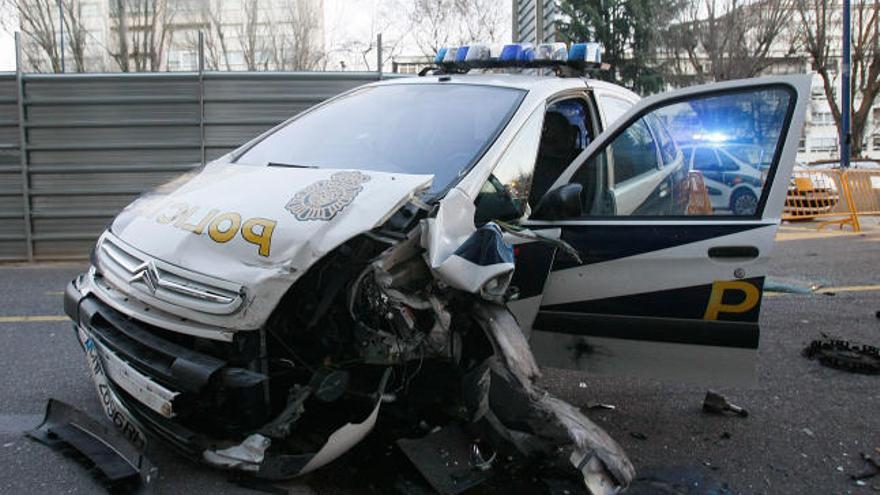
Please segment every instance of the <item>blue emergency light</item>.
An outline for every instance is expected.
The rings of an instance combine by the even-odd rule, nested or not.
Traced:
[[[569,48],[564,42],[536,44],[528,43],[516,43],[501,45],[470,44],[458,47],[443,47],[438,51],[434,61],[437,66],[446,71],[464,72],[470,69],[485,68],[565,68],[584,70],[601,67],[601,58],[602,46],[598,43],[573,43]]]

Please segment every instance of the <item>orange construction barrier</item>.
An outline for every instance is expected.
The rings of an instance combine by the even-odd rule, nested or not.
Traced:
[[[855,176],[848,175],[856,171],[843,172],[838,169],[812,169],[808,167],[795,169],[789,187],[783,212],[782,219],[790,221],[821,219],[830,219],[819,224],[820,229],[825,226],[837,224],[842,228],[844,224],[850,224],[856,232],[860,230],[857,212],[851,189],[851,182]]]

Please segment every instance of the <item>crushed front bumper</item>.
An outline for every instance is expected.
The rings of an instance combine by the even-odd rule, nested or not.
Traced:
[[[363,421],[344,424],[330,435],[323,447],[314,452],[292,454],[273,447],[271,439],[260,434],[260,427],[269,421],[265,395],[267,376],[242,366],[236,360],[234,350],[253,346],[242,342],[224,343],[197,341],[195,337],[175,334],[130,318],[110,307],[88,290],[81,277],[67,285],[64,297],[65,312],[74,322],[74,327],[105,414],[128,441],[140,448],[145,448],[148,438],[158,438],[190,458],[223,468],[245,471],[267,479],[285,479],[301,475],[327,464],[362,440],[374,427],[389,372],[385,373],[376,389],[374,406]],[[220,346],[230,346],[231,359],[195,350],[205,346],[215,351]]]
[[[233,410],[219,411],[208,419],[208,430],[223,436],[224,431],[243,430],[257,426],[267,418],[263,399],[265,375],[210,354],[197,351],[171,338],[168,332],[128,318],[82,288],[82,278],[67,285],[64,298],[65,313],[73,320],[78,339],[86,355],[87,364],[106,414],[131,442],[143,445],[146,439],[145,430],[167,441],[189,456],[199,458],[204,449],[216,443],[208,435],[195,433],[189,425],[205,422],[204,415],[215,408],[233,403],[238,406]]]

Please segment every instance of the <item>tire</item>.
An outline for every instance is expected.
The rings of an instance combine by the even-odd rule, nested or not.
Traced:
[[[757,196],[750,190],[746,188],[740,188],[733,192],[730,202],[730,208],[733,214],[739,216],[749,216],[754,215],[757,210],[758,202]]]

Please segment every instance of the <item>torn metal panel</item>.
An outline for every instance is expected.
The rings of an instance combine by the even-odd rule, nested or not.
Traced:
[[[500,302],[504,300],[514,269],[513,248],[504,242],[502,230],[495,224],[489,223],[477,229],[448,257],[434,270],[441,280],[454,288],[479,295],[486,300]]]
[[[580,459],[572,465],[585,476],[584,481],[587,486],[603,487],[607,485],[607,479],[612,480],[615,490],[629,485],[635,474],[634,468],[621,447],[603,430],[570,404],[555,397],[533,383],[540,373],[522,333],[512,316],[504,308],[481,303],[474,308],[476,315],[496,350],[496,357],[489,359],[490,380],[488,396],[490,424],[499,436],[508,440],[524,455],[531,456],[541,453],[547,455],[563,447],[574,453],[580,453]],[[587,453],[600,461],[601,467],[595,463],[586,471],[581,461]]]
[[[488,461],[484,459],[478,446],[458,426],[450,425],[417,439],[399,439],[397,444],[435,491],[443,495],[457,495],[486,481],[494,474]]]
[[[241,444],[223,449],[215,450],[206,450],[203,454],[204,460],[208,463],[212,465],[229,469],[234,469],[256,473],[265,457],[266,451],[271,446],[271,439],[259,434],[254,434],[247,437]]]
[[[115,430],[102,423],[96,421],[84,413],[65,403],[54,399],[48,399],[44,421],[26,435],[50,447],[58,447],[64,445],[74,448],[93,464],[112,488],[122,490],[128,493],[142,494],[151,493],[158,478],[158,471],[144,455],[139,446],[134,445]]]

